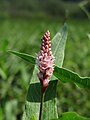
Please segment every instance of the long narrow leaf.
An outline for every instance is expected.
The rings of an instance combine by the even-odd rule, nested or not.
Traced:
[[[9,50],[8,52],[9,52],[25,60],[33,64],[35,64],[35,58],[32,56],[28,54],[19,52]]]
[[[71,71],[64,68],[62,68],[55,66],[54,71],[54,76],[56,77],[63,82],[71,82],[76,83],[84,87],[89,87],[90,89],[90,77],[81,77],[76,73]]]
[[[61,67],[62,67],[64,58],[64,53],[65,47],[67,36],[67,24],[65,23],[61,30],[60,29],[60,33],[59,31],[52,40],[51,43],[52,41],[52,51],[55,57],[55,61],[54,62],[56,66]]]
[[[55,65],[54,73],[55,77],[56,77],[62,81],[63,82],[73,82],[81,85],[85,87],[90,87],[90,78],[88,77],[81,77],[76,73],[71,71],[64,68],[60,68],[56,66]],[[33,64],[35,64],[35,58],[32,56],[28,54],[18,52],[14,51],[8,51],[11,53],[16,55],[29,62]]]

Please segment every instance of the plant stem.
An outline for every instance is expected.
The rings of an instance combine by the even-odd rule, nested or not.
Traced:
[[[43,106],[44,96],[44,91],[43,93],[41,89],[41,98],[40,109],[39,116],[39,120],[42,120],[42,112],[43,108],[42,110]]]

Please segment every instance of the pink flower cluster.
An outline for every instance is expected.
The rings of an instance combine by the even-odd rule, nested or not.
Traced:
[[[38,77],[42,85],[43,91],[44,92],[48,86],[49,84],[49,78],[50,78],[52,74],[54,69],[53,64],[54,66],[53,61],[54,63],[54,58],[51,51],[51,44],[50,37],[50,33],[48,30],[44,35],[42,39],[41,49],[37,57],[37,63],[39,67],[39,70]]]

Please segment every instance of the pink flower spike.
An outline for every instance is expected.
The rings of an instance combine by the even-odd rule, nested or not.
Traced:
[[[50,33],[48,30],[43,36],[41,45],[41,49],[37,57],[37,64],[39,68],[39,73],[37,74],[42,86],[42,92],[46,92],[45,91],[49,84],[49,78],[52,76],[54,68],[53,65],[54,67],[54,62],[53,64],[54,60],[54,57],[51,50],[51,44],[50,37]]]

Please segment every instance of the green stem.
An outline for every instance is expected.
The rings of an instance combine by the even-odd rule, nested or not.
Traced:
[[[43,106],[44,98],[44,94],[41,89],[41,98],[40,109],[39,116],[39,120],[42,120],[42,112],[43,108],[42,110]]]

